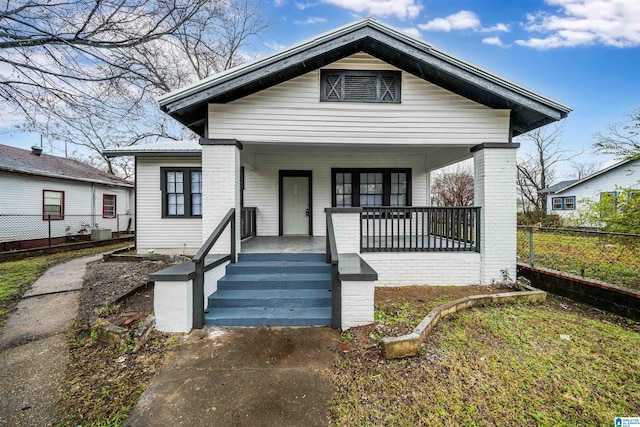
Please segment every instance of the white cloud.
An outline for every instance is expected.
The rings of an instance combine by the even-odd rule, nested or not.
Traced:
[[[544,0],[548,5],[560,8],[555,14],[540,12],[528,15],[525,29],[532,33],[540,33],[539,37],[533,36],[525,40],[516,40],[518,45],[542,49],[598,44],[617,47],[635,47],[640,46],[640,9],[638,0]]]
[[[304,10],[309,8],[317,6],[320,3],[314,2],[302,3],[295,1],[297,2],[294,2],[296,8],[300,10]]]
[[[340,7],[354,11],[360,14],[365,14],[384,17],[389,16],[395,16],[400,19],[415,18],[419,15],[422,5],[416,3],[416,0],[322,0],[323,3]]]
[[[420,30],[414,27],[410,27],[412,28],[404,28],[400,30],[412,37],[416,38],[420,38],[421,36]]]
[[[265,41],[264,43],[263,41],[264,46],[274,51],[278,51],[284,49],[286,46],[282,44],[280,44],[274,41],[269,42]]]
[[[510,26],[507,24],[502,23],[498,23],[490,27],[483,28],[479,31],[484,32],[510,32]]]
[[[420,30],[429,31],[442,31],[449,32],[452,30],[456,30],[471,29],[476,30],[481,27],[481,22],[477,15],[473,12],[464,10],[448,16],[444,18],[436,18],[424,24],[417,25]]]
[[[274,0],[273,3],[274,7],[281,7],[285,5],[286,4],[286,0]]]
[[[310,17],[303,21],[297,20],[293,22],[298,25],[308,25],[327,22],[327,18],[317,17]]]
[[[482,43],[490,45],[493,45],[503,47],[509,47],[505,45],[504,45],[501,39],[497,36],[493,36],[491,37],[483,38]]]

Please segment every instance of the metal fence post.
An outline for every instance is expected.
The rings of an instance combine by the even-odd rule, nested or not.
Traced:
[[[51,215],[49,214],[47,215],[48,225],[48,247],[50,247],[52,246],[51,237]]]
[[[529,245],[530,243],[529,252],[529,257],[530,265],[534,267],[534,250],[533,231],[533,226],[528,230],[530,231],[529,236]]]

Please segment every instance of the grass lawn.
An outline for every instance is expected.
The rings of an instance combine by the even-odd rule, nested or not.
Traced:
[[[118,243],[120,244],[59,253],[28,258],[17,261],[0,262],[0,325],[2,325],[6,317],[15,306],[22,295],[37,279],[50,266],[75,258],[104,252],[128,245],[129,244]]]
[[[441,321],[426,342],[421,356],[399,360],[383,360],[375,343],[378,331],[388,326],[367,326],[350,330],[353,337],[351,350],[339,359],[332,376],[336,393],[332,402],[332,425],[377,425],[400,426],[426,425],[459,426],[492,426],[496,425],[543,426],[613,425],[614,418],[620,416],[640,416],[640,325],[567,300],[550,296],[546,303],[539,305],[516,305],[476,308],[457,313]],[[393,305],[388,294],[382,298],[376,294],[376,310],[385,322],[403,322],[402,316],[411,311],[412,298],[420,305],[413,294],[408,300],[399,289]],[[439,301],[456,299],[444,287]]]
[[[633,289],[640,290],[640,238],[592,235],[587,235],[569,232],[542,232],[534,230],[534,241],[535,265],[558,270],[623,286]],[[529,230],[517,229],[517,249],[520,262],[529,263]]]

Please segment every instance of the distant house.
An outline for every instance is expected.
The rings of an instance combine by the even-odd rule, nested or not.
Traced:
[[[564,181],[540,191],[547,196],[547,213],[558,215],[562,218],[567,219],[573,218],[591,202],[597,202],[604,197],[615,197],[621,189],[640,190],[640,160],[624,160],[579,180]]]
[[[110,229],[115,233],[133,229],[134,199],[134,184],[78,161],[46,154],[38,147],[33,147],[31,151],[0,144],[0,233],[0,251],[36,247],[48,244],[51,235],[53,245],[68,241],[87,239],[93,228]]]

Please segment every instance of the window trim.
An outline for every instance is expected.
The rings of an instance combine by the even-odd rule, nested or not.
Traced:
[[[383,207],[394,207],[390,205],[391,187],[391,173],[407,173],[407,183],[406,206],[412,206],[412,168],[331,168],[331,201],[332,207],[336,207],[336,173],[352,173],[352,207],[360,207],[360,173],[383,173]]]
[[[557,210],[576,210],[576,196],[559,196],[557,197],[552,197],[552,210],[556,211]],[[567,208],[566,205],[565,200],[568,200],[566,199],[571,199],[573,203],[573,207],[571,208]],[[555,205],[555,201],[557,200],[561,200],[561,203],[560,208],[556,208]]]
[[[396,70],[356,70],[334,69],[320,69],[320,102],[338,102],[369,103],[392,104],[397,104],[401,103],[402,97],[402,71]],[[341,94],[342,99],[329,99],[326,94],[327,83],[328,81],[326,76],[330,74],[333,75],[339,74],[343,80],[346,75],[355,76],[375,76],[377,79],[376,99],[344,99],[344,89]],[[396,93],[397,95],[395,100],[388,101],[380,99],[381,93],[380,93],[382,78],[384,76],[393,76],[395,79]]]
[[[202,173],[202,168],[194,167],[160,167],[160,171],[162,200],[162,218],[202,218],[202,215],[194,215],[191,213],[192,207],[191,178],[191,174],[194,172],[198,172]],[[183,193],[185,202],[183,215],[169,215],[168,210],[167,183],[167,172],[180,172],[184,174],[183,187]]]
[[[111,194],[103,193],[102,208],[102,218],[108,218],[112,219],[117,217],[117,195],[115,194]],[[113,197],[113,215],[106,215],[105,212],[105,198],[107,197]]]
[[[65,214],[65,191],[58,190],[42,189],[42,218],[44,221],[53,220],[64,220]],[[51,214],[47,214],[45,210],[45,193],[48,192],[59,193],[62,195],[61,200],[61,214],[58,216],[51,216]]]

